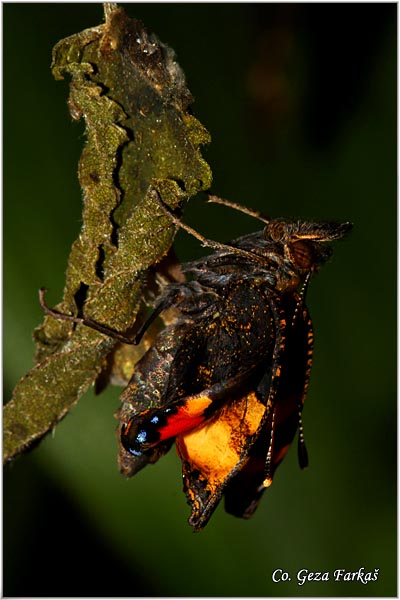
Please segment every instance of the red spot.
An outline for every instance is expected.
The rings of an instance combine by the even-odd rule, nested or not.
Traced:
[[[164,440],[191,431],[205,421],[204,411],[212,404],[212,399],[206,394],[197,394],[199,395],[190,396],[178,407],[176,412],[168,416],[166,425],[165,425],[159,429],[160,436],[160,440]]]
[[[167,422],[159,431],[160,435],[160,441],[188,432],[204,422],[205,418],[203,414],[199,415],[190,415],[184,406],[178,409],[178,412],[168,417]]]

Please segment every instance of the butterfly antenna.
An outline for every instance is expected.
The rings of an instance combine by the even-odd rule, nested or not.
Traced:
[[[304,432],[302,418],[302,406],[303,405],[299,404],[298,415],[298,460],[300,468],[303,469],[307,467],[309,463],[308,457],[308,453],[306,448],[304,436]]]
[[[309,284],[311,277],[311,271],[307,273],[307,274],[301,289],[299,293],[298,298],[293,314],[292,323],[292,327],[294,326],[298,317],[300,310],[303,308],[305,300],[306,293],[308,289]]]
[[[212,203],[223,205],[243,213],[248,215],[266,224],[270,224],[270,219],[265,216],[259,211],[249,208],[238,203],[232,202],[218,197],[214,195],[209,195],[207,201],[207,202]]]
[[[199,240],[203,246],[211,248],[215,250],[220,250],[244,256],[248,259],[265,264],[265,260],[260,256],[252,252],[248,251],[223,243],[208,239],[174,215],[167,205],[163,202],[158,192],[155,191],[156,200],[162,210],[171,220],[174,224],[185,231],[190,235]]]
[[[267,454],[265,464],[265,477],[263,481],[263,487],[269,487],[272,483],[273,479],[272,468],[272,458],[274,441],[275,425],[275,408],[272,414],[271,429],[270,440]]]

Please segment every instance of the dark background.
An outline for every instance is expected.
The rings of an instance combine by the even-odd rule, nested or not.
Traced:
[[[272,216],[350,220],[356,225],[349,239],[336,245],[334,258],[312,282],[308,302],[317,335],[312,381],[303,417],[311,467],[303,473],[298,470],[295,448],[290,451],[254,518],[246,522],[226,515],[220,506],[204,532],[194,535],[186,522],[189,512],[181,488],[180,465],[174,451],[129,481],[122,479],[116,468],[115,418],[119,392],[116,387],[97,397],[90,392],[39,447],[6,469],[4,477],[4,596],[392,596],[396,593],[396,4],[127,4],[128,14],[138,17],[176,51],[195,99],[194,113],[212,134],[213,143],[202,152],[214,172],[213,192],[262,210]],[[5,402],[19,378],[32,366],[31,330],[42,320],[36,289],[45,284],[54,300],[61,297],[69,249],[80,228],[81,196],[75,173],[83,142],[83,124],[72,123],[66,105],[68,82],[56,82],[50,74],[51,47],[60,39],[103,21],[101,4],[3,4],[4,67],[4,266],[3,301]],[[209,237],[225,241],[259,227],[253,220],[222,207],[205,206],[194,199],[184,218]],[[309,583],[299,587],[294,579],[299,568],[313,571],[356,570],[380,570],[377,583]],[[182,260],[202,254],[198,243],[180,232],[176,246]],[[277,567],[290,572],[293,581],[273,585],[270,575]]]

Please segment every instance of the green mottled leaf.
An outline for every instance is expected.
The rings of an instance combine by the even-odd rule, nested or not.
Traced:
[[[71,77],[69,107],[72,119],[85,119],[87,141],[79,163],[79,179],[84,199],[82,229],[70,252],[63,298],[56,308],[63,313],[76,314],[82,309],[86,316],[121,331],[128,331],[135,321],[144,287],[154,285],[154,272],[149,273],[148,268],[158,262],[168,253],[175,231],[155,200],[155,190],[166,204],[175,207],[191,196],[211,185],[211,171],[199,152],[199,145],[209,142],[209,134],[188,111],[192,98],[186,86],[183,72],[175,60],[173,51],[144,29],[140,22],[130,18],[115,5],[107,4],[106,22],[60,41],[53,50],[53,73],[56,78]],[[10,460],[52,429],[76,402],[80,394],[96,380],[116,342],[84,326],[47,317],[34,334],[37,346],[36,365],[16,386],[12,399],[4,408],[4,460]]]

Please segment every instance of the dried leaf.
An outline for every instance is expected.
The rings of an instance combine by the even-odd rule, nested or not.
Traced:
[[[62,302],[56,308],[63,313],[74,314],[83,309],[86,316],[124,332],[134,324],[144,286],[154,283],[154,275],[147,270],[166,255],[173,241],[174,231],[154,197],[155,190],[166,204],[175,207],[191,196],[211,185],[211,171],[199,152],[199,145],[209,142],[209,134],[188,111],[192,98],[186,86],[183,72],[175,60],[173,51],[144,29],[140,22],[130,18],[115,5],[105,4],[106,23],[60,41],[53,51],[53,72],[56,78],[71,75],[69,106],[72,118],[85,118],[87,142],[79,163],[79,179],[84,195],[83,223],[81,231],[71,250]],[[12,399],[4,408],[4,460],[9,460],[30,446],[54,427],[98,376],[115,345],[115,341],[83,326],[47,317],[34,335],[37,344],[36,365],[16,386]]]

